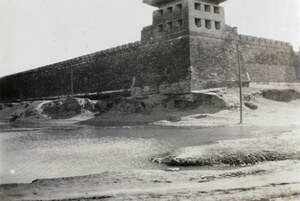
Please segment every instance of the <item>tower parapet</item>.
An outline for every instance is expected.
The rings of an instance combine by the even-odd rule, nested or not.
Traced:
[[[224,33],[225,30],[226,32],[225,25],[225,21],[224,8],[218,5],[219,2],[225,2],[223,1],[209,1],[199,0],[195,0],[193,1],[189,1],[189,28],[190,34],[203,35],[213,35],[219,37],[221,37]]]
[[[151,41],[155,41],[167,38],[177,37],[181,35],[200,35],[214,35],[220,37],[222,36],[225,29],[225,22],[224,11],[223,7],[219,6],[219,4],[227,0],[151,0],[144,0],[144,3],[154,6],[159,8],[153,12],[153,21],[152,25],[143,29],[142,36],[142,42],[146,43]]]

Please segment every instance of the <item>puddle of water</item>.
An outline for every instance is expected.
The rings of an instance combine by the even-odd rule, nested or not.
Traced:
[[[0,183],[28,183],[35,179],[65,177],[100,173],[104,171],[117,171],[137,169],[152,169],[165,168],[165,165],[157,164],[150,162],[151,157],[175,149],[188,146],[197,146],[217,142],[215,141],[259,136],[269,132],[279,132],[278,128],[233,127],[203,128],[200,129],[172,128],[149,126],[102,128],[86,126],[78,127],[48,127],[32,128],[6,125],[1,127],[0,140]]]

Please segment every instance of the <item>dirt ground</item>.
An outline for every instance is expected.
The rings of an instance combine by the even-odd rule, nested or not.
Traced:
[[[64,178],[48,180],[39,180],[29,184],[13,184],[1,185],[1,200],[295,200],[300,199],[300,179],[299,175],[300,161],[286,160],[285,161],[264,163],[253,166],[249,166],[241,168],[233,168],[229,170],[197,170],[179,171],[147,170],[140,171],[136,170],[123,172],[105,172],[101,174],[70,178]]]
[[[216,112],[208,112],[201,107],[191,113],[184,111],[171,111],[172,115],[181,117],[175,121],[156,119],[143,114],[134,114],[137,116],[150,118],[146,121],[155,120],[152,124],[181,127],[185,126],[189,127],[206,126],[260,126],[289,127],[290,131],[285,133],[269,134],[264,137],[239,140],[230,140],[222,141],[212,145],[197,147],[188,147],[168,152],[156,157],[152,161],[166,163],[177,160],[177,164],[169,163],[169,168],[162,170],[137,170],[117,172],[105,172],[101,174],[67,178],[36,180],[29,184],[8,184],[0,185],[0,200],[300,200],[300,160],[300,118],[300,99],[285,101],[276,101],[263,98],[260,93],[262,89],[294,89],[299,90],[299,85],[263,85],[254,85],[244,90],[245,94],[252,93],[251,98],[247,101],[257,106],[257,110],[243,106],[243,124],[239,124],[239,109],[238,90],[230,89],[217,93],[232,107]],[[180,165],[199,165],[200,163],[212,168],[208,170],[193,168],[189,170],[182,169]],[[80,114],[76,122],[80,121],[80,115],[86,120],[93,116],[88,112],[91,116]],[[93,124],[98,120],[94,117]],[[99,121],[104,120],[99,117]]]

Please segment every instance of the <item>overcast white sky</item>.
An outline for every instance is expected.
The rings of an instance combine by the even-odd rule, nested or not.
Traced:
[[[140,40],[140,32],[144,26],[149,26],[152,22],[152,11],[155,9],[147,5],[143,5],[142,0],[0,0],[0,77],[68,59],[116,46]],[[288,42],[294,46],[294,50],[299,51],[300,39],[300,0],[229,0],[221,5],[225,7],[226,23],[231,26],[238,26],[238,33],[249,35],[268,38]]]

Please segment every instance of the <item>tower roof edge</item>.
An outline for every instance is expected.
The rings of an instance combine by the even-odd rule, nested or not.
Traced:
[[[175,0],[143,0],[143,3],[156,7],[159,7],[163,5],[171,2]],[[219,4],[228,0],[204,0],[202,1],[209,2]]]

